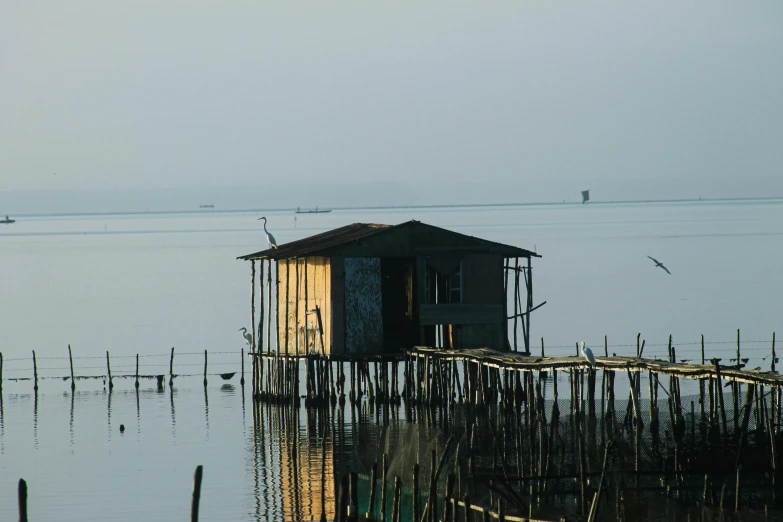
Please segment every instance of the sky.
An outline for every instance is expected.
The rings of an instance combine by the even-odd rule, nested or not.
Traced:
[[[252,187],[272,199],[276,187],[351,186],[355,184],[396,184],[400,191],[426,203],[437,194],[503,200],[579,198],[579,189],[592,188],[594,198],[641,198],[650,193],[672,196],[783,195],[783,30],[783,3],[776,0],[748,2],[708,1],[638,3],[614,1],[375,2],[159,1],[108,2],[104,0],[34,1],[0,0],[0,189],[6,203],[19,191],[89,191],[182,189],[196,187]]]

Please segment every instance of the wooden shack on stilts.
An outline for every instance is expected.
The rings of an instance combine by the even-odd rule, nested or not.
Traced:
[[[345,368],[349,364],[348,393],[352,399],[366,394],[381,401],[399,399],[397,362],[404,357],[403,350],[419,345],[442,349],[487,348],[498,351],[530,352],[530,313],[539,306],[533,306],[532,258],[541,256],[529,250],[469,236],[416,221],[393,225],[357,223],[238,258],[251,262],[251,316],[254,325],[258,320],[251,345],[253,388],[255,398],[296,404],[299,400],[300,374],[305,378],[306,402],[315,404],[346,395]]]

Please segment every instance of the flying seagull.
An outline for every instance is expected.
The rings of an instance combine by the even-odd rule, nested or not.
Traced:
[[[671,275],[671,272],[659,261],[652,257],[648,255],[647,257],[653,261],[655,262],[655,266],[661,268]]]

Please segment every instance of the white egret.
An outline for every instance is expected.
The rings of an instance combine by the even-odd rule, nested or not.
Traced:
[[[671,275],[671,273],[661,262],[654,258],[648,255],[647,257],[654,261],[656,267],[659,267],[666,271],[667,273]]]
[[[252,347],[252,341],[253,339],[251,333],[250,334],[244,326],[237,331],[243,331],[243,337],[248,345]]]
[[[260,217],[262,218],[258,218],[258,220],[263,220],[264,222],[264,231],[270,247],[275,249],[277,248],[277,244],[276,240],[272,234],[272,233],[268,232],[266,228],[267,218],[265,217]]]
[[[583,341],[579,342],[580,351],[582,355],[589,363],[591,367],[595,367],[595,359],[592,350],[588,347],[587,347]]]

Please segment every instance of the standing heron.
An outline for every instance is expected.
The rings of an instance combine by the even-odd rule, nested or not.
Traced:
[[[258,220],[263,220],[264,222],[264,231],[270,247],[276,249],[277,247],[277,243],[272,233],[268,232],[266,228],[267,218],[265,217],[260,217],[262,218],[258,218]]]
[[[244,326],[237,331],[243,331],[243,337],[247,344],[251,347],[252,347],[252,341],[253,339],[251,333],[250,334]]]
[[[595,365],[595,359],[592,350],[588,347],[587,347],[583,341],[579,341],[579,346],[581,354],[588,362],[592,369]]]

